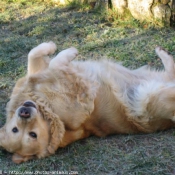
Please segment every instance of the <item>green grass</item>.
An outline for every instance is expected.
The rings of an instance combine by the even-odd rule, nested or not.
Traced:
[[[122,61],[124,65],[131,68],[135,68],[147,64],[157,68],[163,68],[160,60],[155,54],[154,49],[156,45],[160,45],[171,52],[175,57],[175,31],[171,28],[161,28],[155,24],[141,23],[129,16],[124,18],[111,11],[109,15],[95,11],[84,5],[80,6],[73,4],[67,7],[59,7],[51,1],[46,2],[33,0],[29,2],[25,0],[6,0],[0,1],[0,125],[2,126],[5,121],[5,106],[8,101],[12,88],[18,78],[26,74],[27,53],[35,46],[44,41],[54,41],[58,47],[58,52],[68,47],[73,46],[77,47],[80,53],[77,59],[98,59],[102,57],[112,58],[118,61]],[[112,136],[105,138],[92,137],[72,144],[64,149],[59,149],[55,155],[39,160],[30,161],[16,166],[11,160],[11,154],[1,149],[0,150],[0,170],[21,172],[28,171],[52,171],[56,170],[60,171],[77,171],[82,175],[96,174],[103,175],[126,175],[130,174],[137,175],[148,175],[175,174],[175,130],[145,135],[124,135]]]

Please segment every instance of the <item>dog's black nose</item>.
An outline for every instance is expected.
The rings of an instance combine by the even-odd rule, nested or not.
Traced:
[[[28,107],[32,107],[36,108],[35,104],[34,103],[30,101],[25,101],[27,102],[24,102],[23,106]]]
[[[26,119],[30,117],[31,115],[30,116],[31,112],[31,109],[27,107],[21,107],[19,110],[19,116],[22,118],[26,118]]]

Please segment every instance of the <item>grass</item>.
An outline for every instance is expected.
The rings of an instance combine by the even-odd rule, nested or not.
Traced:
[[[58,47],[58,52],[68,47],[73,46],[77,47],[80,53],[77,59],[98,59],[102,57],[112,58],[118,61],[122,61],[124,65],[131,68],[135,68],[147,64],[157,68],[162,68],[162,64],[155,54],[154,49],[156,45],[160,45],[171,52],[175,57],[175,31],[171,28],[161,28],[155,24],[141,23],[131,17],[125,17],[119,16],[110,10],[110,14],[102,14],[91,9],[87,6],[81,6],[75,5],[64,7],[59,7],[51,1],[37,1],[33,0],[29,2],[25,0],[1,0],[0,3],[0,125],[2,126],[5,121],[5,106],[8,101],[13,86],[18,78],[26,74],[27,54],[33,47],[44,41],[54,41]],[[55,155],[39,160],[30,161],[16,166],[11,160],[11,154],[1,149],[0,150],[0,169],[8,172],[12,174],[24,172],[28,173],[33,172],[43,173],[40,171],[58,171],[63,174],[70,173],[85,175],[93,174],[98,175],[153,175],[171,175],[175,174],[175,132],[173,129],[168,131],[145,135],[120,135],[103,138],[92,137],[72,144],[64,149],[59,149]]]

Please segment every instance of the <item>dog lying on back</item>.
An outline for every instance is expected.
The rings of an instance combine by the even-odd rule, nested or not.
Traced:
[[[50,59],[48,55],[53,54],[56,49],[56,45],[52,42],[47,43],[43,43],[31,50],[28,56],[28,68],[26,76],[18,80],[14,88],[7,107],[7,117],[6,124],[0,129],[0,145],[10,152],[14,153],[12,158],[15,163],[20,163],[35,158],[42,158],[54,154],[59,147],[63,147],[77,140],[85,138],[94,135],[102,137],[112,134],[116,134],[121,133],[125,134],[144,133],[149,133],[174,127],[175,115],[175,69],[173,57],[159,47],[156,48],[156,53],[162,60],[165,70],[161,71],[151,70],[145,66],[135,70],[130,70],[114,62],[106,60],[98,61],[72,61],[79,52],[73,47],[62,51],[55,58]]]

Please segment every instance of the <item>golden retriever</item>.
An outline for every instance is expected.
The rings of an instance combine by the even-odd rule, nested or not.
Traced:
[[[108,60],[94,61],[72,61],[78,53],[76,49],[72,47],[62,51],[54,58],[50,60],[49,55],[54,53],[56,49],[56,45],[52,42],[43,43],[31,50],[28,56],[28,68],[26,76],[18,80],[14,88],[9,102],[7,105],[7,117],[6,124],[0,129],[0,145],[10,152],[14,153],[12,160],[16,163],[20,163],[35,158],[42,158],[54,154],[59,147],[63,147],[77,140],[85,138],[94,135],[101,137],[111,134],[124,133],[122,134],[143,133],[149,133],[174,127],[175,115],[175,67],[173,57],[159,47],[156,48],[156,53],[162,60],[165,70],[161,71],[151,70],[147,67],[142,67],[135,70],[130,70],[117,63]]]

